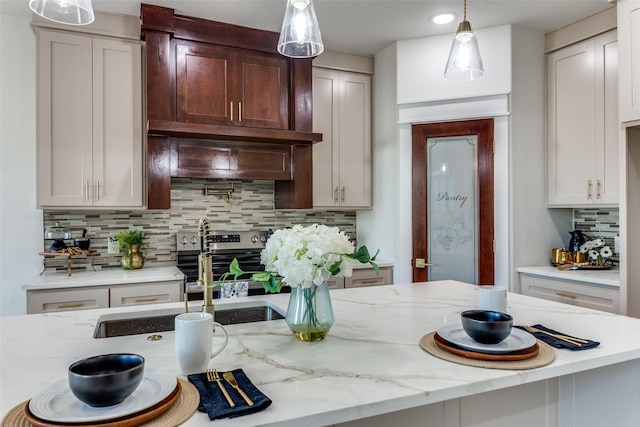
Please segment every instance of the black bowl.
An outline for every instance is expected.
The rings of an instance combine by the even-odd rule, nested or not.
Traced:
[[[137,354],[117,353],[100,355],[81,360],[74,363],[69,367],[68,374],[69,385],[72,392],[79,400],[93,407],[105,407],[115,405],[123,401],[133,393],[142,381],[145,361],[143,357]]]
[[[505,339],[510,335],[512,328],[513,320],[511,316],[505,313],[483,310],[471,310],[465,311],[461,314],[461,320],[463,328],[468,335],[476,342],[484,344],[495,344],[499,343]]]

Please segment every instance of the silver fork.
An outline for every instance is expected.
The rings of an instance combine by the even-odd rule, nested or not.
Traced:
[[[219,387],[223,393],[225,397],[231,408],[235,408],[235,404],[228,393],[221,381],[220,375],[217,370],[207,369],[206,373],[207,375],[207,380],[210,382],[216,381]]]

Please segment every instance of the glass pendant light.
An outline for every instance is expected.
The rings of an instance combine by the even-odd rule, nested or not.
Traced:
[[[296,58],[305,58],[314,57],[322,53],[324,48],[312,0],[288,0],[277,49],[279,53],[285,56]]]
[[[74,25],[84,25],[89,24],[94,21],[94,15],[91,0],[29,0],[29,7],[33,12],[42,17],[60,23]]]
[[[464,0],[464,19],[459,25],[453,42],[445,70],[444,74],[446,78],[458,80],[473,80],[484,76],[484,69],[478,46],[477,40],[466,17],[466,0]]]

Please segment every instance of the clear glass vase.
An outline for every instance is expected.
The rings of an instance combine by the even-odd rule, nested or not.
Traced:
[[[319,341],[325,339],[335,320],[329,290],[326,282],[318,286],[313,286],[309,288],[305,288],[301,286],[292,287],[289,302],[285,319],[288,325],[295,337],[302,341]]]

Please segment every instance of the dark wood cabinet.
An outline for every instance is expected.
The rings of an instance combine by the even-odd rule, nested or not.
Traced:
[[[312,144],[322,140],[322,135],[312,131],[312,63],[310,58],[294,59],[281,56],[276,49],[279,33],[260,30],[175,14],[172,8],[141,4],[141,33],[146,46],[147,142],[147,208],[152,209],[170,209],[170,177],[257,179],[275,179],[275,207],[284,209],[312,207]]]
[[[282,129],[289,129],[288,110],[289,97],[288,84],[289,76],[287,59],[276,55],[198,43],[176,42],[175,47],[176,57],[177,121],[236,126]]]

